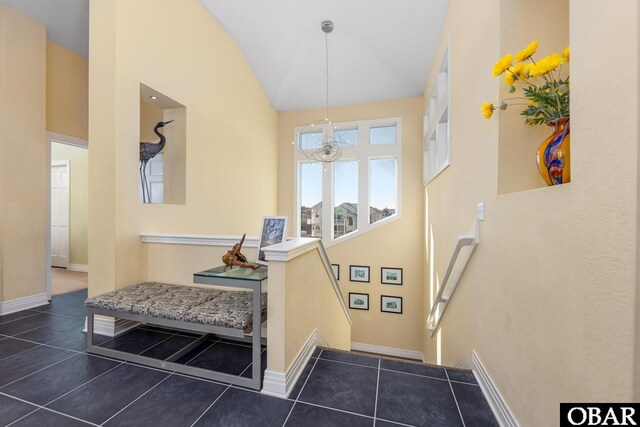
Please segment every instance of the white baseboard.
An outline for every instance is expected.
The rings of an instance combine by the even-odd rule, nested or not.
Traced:
[[[412,359],[422,361],[424,361],[424,354],[418,351],[395,348],[388,347],[368,344],[363,343],[351,342],[351,350],[359,351],[397,357]]]
[[[88,272],[88,265],[86,264],[82,264],[70,263],[67,268],[68,270],[73,271],[84,272]]]
[[[461,369],[474,370],[475,368],[473,361],[472,353],[469,353],[466,357],[459,361],[454,367],[457,368]]]
[[[0,315],[5,315],[45,305],[49,303],[49,301],[46,293],[38,294],[6,301],[0,301]]]
[[[474,350],[472,350],[471,356],[473,364],[473,370],[476,378],[500,426],[505,427],[518,427],[518,424],[510,409],[503,398]]]
[[[114,337],[119,335],[138,326],[139,322],[123,319],[116,319],[112,317],[97,315],[94,318],[94,334]],[[87,332],[87,318],[85,318],[85,326],[82,332]]]
[[[273,396],[285,399],[288,397],[295,385],[317,346],[327,346],[326,341],[314,330],[300,350],[285,373],[275,372],[266,370],[264,376],[262,393]]]

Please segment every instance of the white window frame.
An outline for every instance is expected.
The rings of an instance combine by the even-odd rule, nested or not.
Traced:
[[[334,239],[334,163],[327,163],[322,172],[322,242],[326,248],[348,240],[401,218],[402,206],[402,123],[401,117],[334,123],[330,125],[321,125],[316,127],[322,128],[323,138],[333,136],[334,126],[337,130],[358,128],[358,144],[353,147],[344,147],[340,160],[358,160],[358,209],[357,230]],[[397,188],[397,206],[394,214],[370,225],[369,203],[370,199],[369,176],[369,160],[383,158],[396,158]],[[301,237],[301,189],[300,164],[305,163],[312,163],[298,149],[300,142],[300,135],[303,130],[310,130],[304,126],[294,127],[294,199],[294,211],[296,236]],[[396,143],[373,145],[369,144],[370,128],[396,125]]]

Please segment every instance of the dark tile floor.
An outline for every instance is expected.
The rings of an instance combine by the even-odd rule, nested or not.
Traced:
[[[86,290],[55,297],[48,306],[0,317],[0,426],[70,426],[95,425],[118,426],[383,426],[405,425],[428,426],[497,426],[496,422],[480,389],[470,372],[323,349],[317,349],[287,401],[242,388],[88,354],[84,350],[86,337],[82,330],[86,313],[83,304]],[[196,338],[192,335],[151,327],[141,327],[114,339],[98,336],[100,345],[125,351],[160,358],[166,357]],[[202,345],[183,357],[179,362],[246,376],[250,376],[251,350],[249,345],[217,338]],[[266,347],[262,354],[263,368],[266,364]]]

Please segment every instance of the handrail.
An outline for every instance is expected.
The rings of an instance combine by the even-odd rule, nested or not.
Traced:
[[[353,321],[343,295],[339,284],[332,269],[331,264],[322,241],[319,241],[318,251],[323,262],[326,270],[329,275],[331,281],[335,292],[350,325],[352,325]]]
[[[432,337],[438,327],[450,300],[456,288],[479,241],[478,226],[478,220],[474,219],[471,232],[468,234],[459,236],[441,285],[435,299],[427,320],[426,327],[429,331]],[[459,255],[462,249],[467,246],[472,246],[466,257],[458,275],[450,282],[450,278]],[[445,297],[445,291],[449,287],[449,291]]]

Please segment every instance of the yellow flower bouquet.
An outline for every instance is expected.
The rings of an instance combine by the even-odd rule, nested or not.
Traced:
[[[508,92],[513,95],[517,90],[517,86],[521,86],[523,96],[516,96],[505,99],[497,106],[489,102],[482,103],[481,112],[486,119],[491,118],[496,109],[506,110],[510,105],[523,105],[527,107],[520,113],[525,117],[525,122],[530,125],[549,124],[561,118],[569,116],[569,102],[570,98],[569,85],[569,77],[563,78],[561,74],[562,64],[569,61],[570,54],[569,47],[565,48],[562,53],[554,53],[537,61],[533,57],[537,50],[538,41],[534,41],[515,55],[507,54],[498,60],[494,66],[492,72],[493,77],[504,75],[504,82],[509,87]]]

